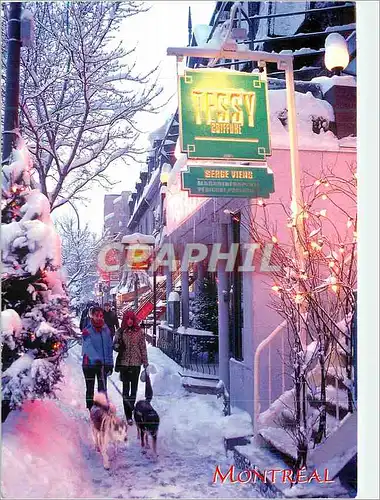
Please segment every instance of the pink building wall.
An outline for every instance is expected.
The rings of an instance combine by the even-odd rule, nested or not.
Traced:
[[[254,417],[253,398],[253,375],[254,355],[258,345],[282,322],[282,318],[275,313],[269,306],[272,282],[268,273],[261,272],[258,265],[255,272],[245,272],[243,276],[243,361],[230,360],[230,387],[231,403],[247,411]],[[168,224],[168,239],[175,244],[191,242],[218,242],[218,223],[229,223],[230,218],[223,213],[224,208],[235,209],[248,205],[252,201],[247,199],[189,198],[187,192],[181,191],[179,168],[172,173],[172,179],[169,183],[166,204]],[[356,165],[356,149],[340,147],[337,141],[333,144],[318,143],[318,135],[313,136],[313,149],[300,149],[300,162],[303,182],[308,185],[313,184],[323,171],[332,170],[335,175],[344,179],[351,175],[349,165]],[[280,244],[286,242],[289,235],[286,216],[282,208],[271,204],[281,202],[289,207],[291,198],[291,177],[289,148],[273,148],[271,156],[267,158],[268,167],[274,171],[275,192],[267,201],[270,219],[277,224],[276,235]],[[271,376],[268,369],[268,350],[264,351],[260,363],[260,389],[261,411],[265,410],[273,400],[282,393],[282,357],[280,353],[282,340],[286,345],[286,334],[283,340],[280,335],[271,347]],[[336,222],[338,233],[344,235],[347,229],[347,218],[329,200],[320,200],[314,207],[319,210],[327,209],[329,217]],[[349,215],[354,216],[356,211],[356,199],[347,204],[347,198],[335,192],[333,199],[337,205],[343,205]],[[252,242],[247,233],[242,228],[242,242]],[[335,229],[331,227],[330,238],[336,241]],[[270,385],[273,390],[269,399],[268,389]],[[255,216],[260,217],[260,207]],[[243,211],[242,223],[246,222]],[[285,382],[290,386],[287,376]]]
[[[272,281],[268,273],[262,273],[257,265],[254,273],[244,273],[243,282],[244,308],[243,353],[244,361],[240,363],[235,361],[231,361],[231,396],[232,402],[243,408],[253,415],[253,373],[254,354],[258,345],[284,320],[269,307]],[[273,170],[275,178],[275,192],[267,202],[271,221],[275,222],[277,226],[276,235],[280,244],[289,241],[289,228],[285,227],[288,221],[281,207],[269,204],[280,202],[289,205],[291,198],[291,184],[289,150],[276,149],[268,160],[268,166]],[[306,184],[312,184],[319,175],[322,169],[332,168],[335,175],[344,179],[351,175],[349,165],[356,165],[356,151],[352,150],[322,151],[300,151],[300,160],[302,171],[302,181]],[[272,389],[271,402],[282,393],[281,347],[281,333],[271,347],[271,383]],[[318,210],[327,209],[328,216],[335,221],[339,234],[344,235],[353,231],[347,229],[347,217],[340,212],[329,200],[321,200],[315,206]],[[270,404],[268,391],[269,384],[268,355],[268,348],[263,353],[260,362],[261,381],[260,388],[261,412],[265,410]],[[356,201],[349,203],[346,196],[335,193],[332,198],[337,205],[343,205],[349,215],[354,216],[356,211]],[[332,226],[328,236],[332,240],[337,241],[337,235],[335,230]],[[260,216],[260,207],[255,213],[258,219]],[[286,334],[283,342],[286,346]],[[290,380],[286,377],[287,386]],[[245,234],[246,241],[250,239]],[[350,239],[350,233],[346,237]]]

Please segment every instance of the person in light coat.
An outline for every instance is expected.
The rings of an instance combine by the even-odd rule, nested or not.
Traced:
[[[114,371],[118,371],[123,385],[123,403],[125,416],[129,425],[133,424],[132,418],[136,397],[141,366],[145,368],[148,366],[148,361],[145,337],[143,330],[139,325],[136,315],[133,311],[127,310],[123,316],[121,326],[117,331],[114,338],[114,350],[118,352]]]

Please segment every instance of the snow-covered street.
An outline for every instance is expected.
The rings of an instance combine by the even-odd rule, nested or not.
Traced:
[[[23,412],[12,412],[3,426],[2,471],[2,493],[5,498],[223,498],[256,498],[258,494],[253,485],[212,483],[217,464],[224,473],[234,463],[230,451],[227,457],[223,445],[223,437],[229,428],[244,427],[249,431],[250,422],[247,414],[241,411],[225,418],[222,414],[222,402],[214,396],[186,393],[180,384],[177,365],[158,349],[148,346],[149,361],[157,367],[157,374],[152,375],[154,394],[152,403],[159,413],[161,421],[159,433],[158,448],[159,457],[156,461],[142,454],[135,426],[130,428],[129,443],[116,451],[111,448],[109,453],[112,461],[110,471],[104,471],[100,455],[93,449],[87,411],[84,404],[84,382],[81,369],[80,346],[71,349],[64,367],[65,378],[61,384],[58,399],[25,403]],[[109,395],[117,407],[118,415],[123,416],[121,397],[113,386],[109,383]],[[140,383],[137,399],[143,398],[144,385]],[[115,372],[111,379],[120,387],[118,376]]]

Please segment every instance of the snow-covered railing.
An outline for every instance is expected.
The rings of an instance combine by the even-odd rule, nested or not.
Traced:
[[[157,346],[168,356],[181,366],[184,370],[193,372],[199,375],[205,375],[209,376],[218,374],[218,337],[211,332],[189,328],[181,327],[177,330],[173,329],[167,325],[161,324],[158,328],[159,333],[158,335]]]
[[[285,319],[281,324],[276,327],[269,336],[264,339],[258,346],[255,352],[254,359],[254,428],[257,429],[257,420],[260,413],[260,357],[264,349],[268,346],[268,399],[269,407],[272,402],[272,367],[271,348],[271,344],[274,340],[283,330],[287,323]],[[282,394],[285,390],[285,371],[284,342],[282,338],[281,351],[282,349],[281,358],[282,391]]]

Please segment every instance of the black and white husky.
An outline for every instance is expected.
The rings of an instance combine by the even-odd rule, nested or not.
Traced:
[[[94,397],[94,403],[90,411],[90,416],[91,428],[96,450],[102,454],[104,468],[109,470],[110,466],[107,450],[110,443],[117,442],[126,442],[128,426],[125,422],[116,416],[116,410],[113,404],[108,402],[105,393],[97,393]]]

